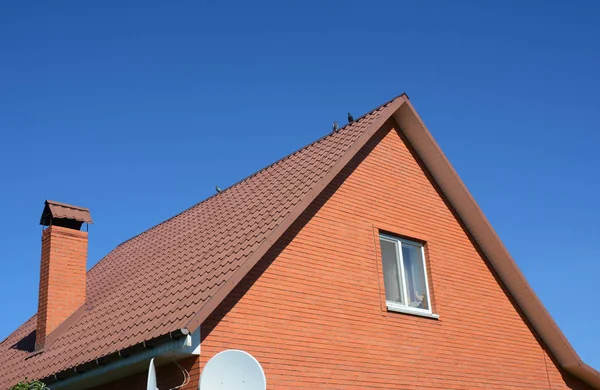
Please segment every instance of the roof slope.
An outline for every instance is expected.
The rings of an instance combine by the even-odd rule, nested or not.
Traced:
[[[86,304],[50,335],[47,349],[41,354],[33,356],[22,347],[30,343],[36,320],[32,318],[0,344],[0,389],[24,377],[42,378],[184,327],[194,331],[243,277],[384,123],[388,120],[395,120],[461,219],[532,325],[563,368],[595,388],[600,389],[600,374],[581,361],[528,284],[508,252],[406,97],[401,95],[340,130],[305,147],[218,194],[120,245],[88,272],[88,294]]]
[[[47,348],[40,354],[34,356],[23,347],[27,342],[24,338],[35,339],[36,317],[31,318],[0,344],[0,388],[4,388],[24,378],[43,378],[153,338],[187,326],[205,304],[244,263],[320,181],[366,130],[381,126],[382,112],[388,119],[392,112],[385,112],[389,102],[335,133],[330,134],[288,156],[201,203],[121,244],[92,268],[87,274],[87,296],[85,308],[78,311],[50,336]]]

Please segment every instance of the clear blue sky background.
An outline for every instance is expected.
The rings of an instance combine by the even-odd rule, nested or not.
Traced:
[[[37,224],[46,197],[91,208],[95,224],[90,227],[89,266],[93,265],[116,245],[213,194],[215,184],[225,187],[330,131],[333,120],[343,123],[347,110],[358,116],[406,90],[421,116],[481,206],[547,308],[585,361],[600,370],[600,340],[598,333],[600,207],[598,202],[600,82],[600,4],[596,1],[460,2],[378,1],[184,1],[146,2],[3,2],[0,8],[0,243],[0,340],[37,311],[41,227]]]

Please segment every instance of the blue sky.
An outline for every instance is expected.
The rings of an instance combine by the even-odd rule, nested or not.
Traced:
[[[245,2],[206,0],[167,2],[39,2],[4,2],[0,7],[0,200],[3,222],[0,227],[0,340],[37,311],[41,227],[37,224],[46,198],[90,207],[95,224],[90,227],[89,268],[121,242],[213,194],[215,184],[225,187],[330,131],[333,120],[343,123],[348,110],[358,116],[405,90],[422,117],[522,269],[535,291],[584,360],[600,370],[600,339],[597,332],[600,262],[596,247],[600,239],[599,173],[600,51],[600,4],[592,1],[552,2],[440,2],[360,1],[299,1]]]

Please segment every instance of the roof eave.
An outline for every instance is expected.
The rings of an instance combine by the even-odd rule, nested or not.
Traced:
[[[159,358],[161,362],[175,361],[190,356],[197,356],[200,352],[200,327],[192,332],[185,329],[178,329],[142,343],[134,345],[124,350],[118,351],[100,359],[65,370],[42,379],[42,381],[50,385],[53,390],[72,390],[77,388],[101,385],[109,381],[115,380],[147,368],[147,361],[152,358]]]
[[[578,362],[573,362],[567,366],[563,366],[564,369],[576,377],[589,384],[597,388],[600,388],[600,373],[596,370],[587,364],[582,361],[578,358]]]

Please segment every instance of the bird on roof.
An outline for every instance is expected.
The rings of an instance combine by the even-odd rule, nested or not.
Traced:
[[[354,120],[353,115],[352,117],[351,113],[348,112],[348,123],[352,123]]]
[[[215,186],[215,188],[217,192],[217,193],[221,193],[222,191],[222,189],[217,186]]]
[[[332,129],[333,127],[333,132],[336,132],[338,129],[338,123],[336,120],[333,124]]]

